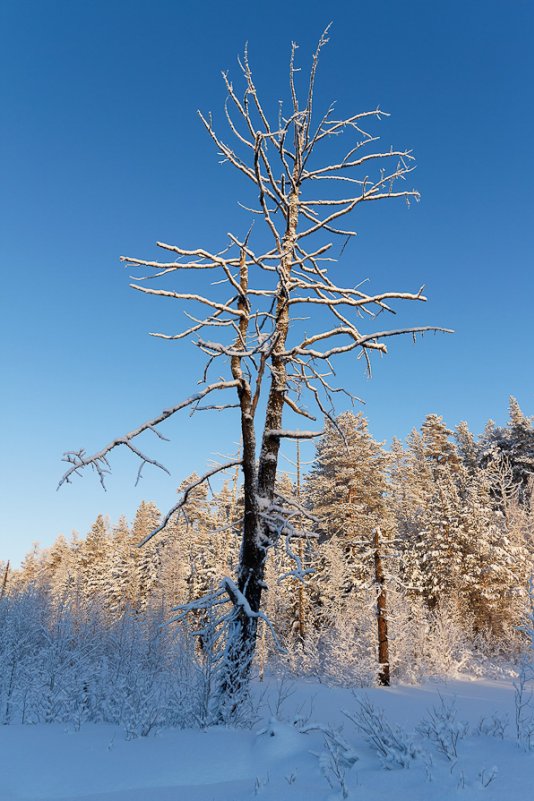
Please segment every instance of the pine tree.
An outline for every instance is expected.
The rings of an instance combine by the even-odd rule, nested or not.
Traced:
[[[109,522],[99,513],[86,538],[80,544],[79,548],[80,570],[83,597],[87,603],[97,600],[102,601],[105,595],[107,572],[109,563],[110,551]]]
[[[53,604],[57,607],[72,603],[76,597],[76,590],[81,579],[77,548],[77,543],[69,543],[64,536],[60,535],[49,549],[45,552],[43,568],[46,576],[46,581]]]
[[[138,578],[137,571],[139,558],[136,546],[125,515],[119,518],[112,531],[106,590],[106,603],[112,613],[119,616],[125,609],[136,607],[137,601]]]
[[[239,538],[242,516],[242,503],[237,491],[237,475],[232,488],[226,480],[220,491],[214,496],[214,506],[212,514],[212,538],[216,552],[215,559],[218,566],[219,575],[232,575],[238,563],[239,555]]]
[[[160,548],[156,542],[150,541],[141,548],[137,548],[148,534],[157,527],[161,515],[155,503],[142,501],[137,509],[132,528],[132,537],[136,550],[135,563],[135,607],[137,611],[146,611],[151,601],[160,604],[161,596],[156,593],[159,586],[160,562]]]
[[[487,470],[479,469],[471,476],[464,499],[461,521],[466,549],[463,565],[463,581],[460,588],[464,602],[464,612],[472,617],[475,632],[490,633],[493,637],[504,641],[518,622],[517,607],[518,589],[525,583],[525,553],[515,531],[507,522],[506,518],[496,507],[492,492],[492,480]]]
[[[498,427],[490,420],[480,441],[480,463],[486,467],[491,461],[498,462],[503,462],[510,465],[514,484],[518,486],[520,502],[527,506],[531,495],[534,476],[534,433],[533,418],[525,417],[515,397],[510,396],[509,407],[509,420],[506,427]]]
[[[0,561],[0,599],[7,595],[9,577],[10,569],[10,562],[9,560],[6,562]]]
[[[384,526],[386,507],[384,496],[386,488],[386,456],[382,448],[370,435],[367,422],[363,415],[346,412],[338,417],[335,426],[327,422],[325,433],[317,445],[315,465],[306,480],[306,497],[321,521],[325,537],[329,539],[334,537],[341,545],[348,568],[343,589],[343,595],[370,585],[373,575],[373,558],[372,554],[373,532],[377,526]]]
[[[40,585],[42,565],[42,552],[39,543],[34,542],[31,551],[25,556],[23,560],[15,581],[16,586],[23,588],[36,587]]]
[[[397,470],[397,477],[402,479],[402,508],[397,505],[400,541],[403,554],[404,581],[408,587],[420,593],[429,607],[433,608],[441,599],[458,588],[462,574],[463,554],[465,550],[461,527],[462,493],[467,473],[463,467],[455,445],[450,441],[451,433],[438,415],[430,414],[424,421],[420,432],[413,431],[409,437],[405,464]],[[400,497],[398,487],[395,492],[397,503]]]
[[[323,522],[327,545],[322,547],[317,573],[312,584],[317,588],[322,617],[335,625],[337,616],[360,604],[360,611],[367,617],[376,615],[377,627],[378,679],[380,684],[389,684],[390,677],[388,645],[387,582],[384,564],[391,541],[391,523],[385,498],[387,457],[381,446],[371,437],[365,417],[347,412],[337,418],[336,425],[329,424],[323,437],[317,446],[315,466],[307,481],[307,496],[315,512]],[[372,587],[374,592],[374,602],[367,597]],[[354,594],[361,596],[356,601]]]
[[[474,436],[469,429],[468,424],[463,420],[456,428],[454,435],[456,441],[458,452],[464,466],[471,475],[475,473],[479,465],[479,449]]]

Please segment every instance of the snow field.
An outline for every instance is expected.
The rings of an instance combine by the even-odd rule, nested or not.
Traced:
[[[452,798],[461,801],[527,801],[534,796],[532,785],[534,754],[518,746],[515,738],[513,685],[505,681],[462,680],[356,691],[302,681],[280,683],[272,679],[254,688],[258,699],[258,720],[249,730],[214,727],[204,731],[166,729],[148,737],[128,740],[121,728],[106,724],[83,724],[79,730],[62,724],[14,725],[0,727],[0,801],[241,801],[258,798],[270,801],[337,801],[343,797],[368,801],[447,801]],[[359,707],[358,699],[375,712],[383,710],[386,726],[399,737],[407,767],[400,767],[395,746],[386,759],[342,711],[354,717]],[[433,736],[422,732],[421,721],[429,722],[429,709],[453,709],[450,722],[433,728],[446,739],[459,730],[455,756],[444,754]]]

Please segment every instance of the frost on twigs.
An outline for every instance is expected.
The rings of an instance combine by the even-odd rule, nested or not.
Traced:
[[[417,732],[432,743],[442,755],[450,761],[458,759],[458,743],[469,734],[469,727],[466,722],[458,721],[455,702],[439,694],[439,704],[433,707],[417,728]]]
[[[201,659],[208,669],[209,682],[206,688],[206,696],[203,720],[205,725],[209,725],[230,722],[234,725],[244,723],[249,726],[253,718],[250,710],[251,702],[247,681],[239,683],[230,695],[231,703],[222,690],[228,681],[228,652],[239,646],[239,627],[237,623],[242,616],[260,623],[270,632],[276,649],[281,653],[285,651],[268,616],[262,611],[255,612],[251,607],[250,603],[231,578],[224,577],[217,588],[186,604],[181,604],[173,610],[176,614],[167,622],[187,624],[186,629],[198,638],[201,648]],[[230,680],[237,681],[238,676],[232,676]],[[244,654],[242,659],[247,660],[249,655]]]
[[[126,434],[114,439],[99,451],[91,455],[87,455],[85,449],[64,452],[63,461],[71,465],[59,481],[58,489],[65,483],[71,483],[73,475],[80,476],[83,469],[89,467],[97,472],[101,485],[105,490],[105,478],[111,471],[108,455],[116,448],[122,446],[129,449],[140,461],[136,483],[140,480],[142,471],[145,464],[150,464],[162,470],[170,475],[169,471],[164,465],[143,452],[134,444],[134,440],[146,431],[152,431],[159,439],[167,440],[156,427],[185,407],[193,407],[207,395],[216,390],[222,390],[235,387],[237,382],[227,381],[219,381],[207,386],[202,390],[174,406],[163,410],[158,416],[141,424]]]
[[[332,790],[340,790],[342,799],[348,799],[349,791],[345,776],[359,759],[357,753],[342,735],[340,730],[320,723],[309,722],[299,727],[301,733],[308,733],[319,732],[323,735],[324,751],[316,754],[321,772]]]
[[[231,468],[236,467],[242,464],[242,459],[234,459],[217,465],[183,488],[180,499],[167,513],[160,524],[145,536],[138,545],[139,548],[146,544],[154,537],[166,528],[170,521],[178,512],[184,508],[191,492],[197,487],[205,483],[209,483],[209,479],[215,475]]]
[[[381,758],[383,765],[386,769],[409,768],[422,754],[409,736],[407,732],[398,726],[391,724],[386,720],[382,711],[375,708],[367,697],[361,698],[356,697],[357,709],[353,712],[343,711],[344,715],[352,722],[363,735],[368,743]]]

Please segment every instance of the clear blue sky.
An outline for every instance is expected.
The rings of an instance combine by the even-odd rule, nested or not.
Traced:
[[[516,394],[526,413],[534,414],[532,306],[533,276],[534,6],[530,0],[451,0],[439,4],[422,0],[320,3],[309,0],[193,4],[163,0],[4,0],[0,5],[0,220],[2,394],[0,558],[20,559],[35,539],[49,545],[59,532],[86,531],[98,513],[132,515],[141,498],[154,499],[164,510],[174,502],[176,485],[189,471],[202,471],[212,453],[231,450],[238,436],[230,417],[184,416],[165,428],[172,442],[156,450],[172,470],[172,478],[148,469],[141,487],[133,488],[137,465],[129,458],[117,454],[106,494],[90,473],[56,494],[63,450],[84,446],[90,451],[189,393],[195,381],[197,349],[154,341],[146,332],[176,325],[178,307],[131,292],[119,254],[154,257],[156,239],[194,246],[220,247],[229,228],[241,234],[249,224],[236,202],[241,197],[241,181],[221,165],[195,114],[199,106],[221,118],[225,94],[219,72],[226,67],[237,77],[236,57],[247,39],[259,89],[274,101],[285,94],[290,40],[300,42],[299,58],[305,66],[323,27],[333,18],[332,38],[320,64],[318,102],[334,100],[348,113],[380,106],[393,115],[380,129],[384,144],[414,148],[418,166],[414,179],[423,201],[410,209],[389,204],[354,220],[359,233],[339,268],[353,282],[368,277],[373,288],[414,290],[425,282],[431,303],[404,309],[399,321],[405,324],[431,323],[456,328],[455,336],[392,343],[389,356],[376,364],[372,382],[351,363],[340,375],[367,403],[365,410],[376,438],[403,437],[430,412],[442,414],[451,427],[464,418],[478,432],[489,417],[505,422],[508,394]]]

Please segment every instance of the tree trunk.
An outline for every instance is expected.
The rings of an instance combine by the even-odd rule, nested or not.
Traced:
[[[378,592],[377,599],[378,655],[379,669],[378,678],[379,684],[383,686],[390,686],[389,646],[388,633],[387,608],[387,595],[382,561],[381,542],[381,531],[377,525],[374,532],[374,554],[375,580]]]
[[[260,610],[268,548],[275,543],[268,522],[262,516],[273,500],[277,470],[285,393],[287,384],[287,378],[284,352],[289,328],[289,295],[287,287],[296,239],[298,216],[298,191],[294,191],[290,199],[286,232],[282,241],[279,291],[276,309],[275,343],[271,357],[271,380],[265,418],[260,456],[257,471],[256,466],[254,417],[255,407],[248,382],[244,377],[239,356],[232,359],[232,376],[241,382],[238,390],[241,412],[241,426],[243,441],[243,466],[245,514],[237,586],[249,604],[252,616],[241,606],[234,604],[221,686],[222,696],[225,700],[225,708],[231,715],[235,712],[243,689],[247,685],[255,650],[258,624],[257,614]],[[248,310],[246,294],[248,286],[248,274],[244,257],[240,276],[242,292],[237,309]],[[239,346],[244,348],[249,320],[243,316],[240,320]]]
[[[8,579],[9,572],[10,566],[10,562],[8,561],[5,568],[2,583],[0,590],[0,600],[6,594]]]
[[[243,472],[244,508],[243,534],[237,580],[238,590],[245,596],[254,614],[260,610],[266,552],[259,546],[260,514],[257,490],[256,443],[254,423],[253,400],[250,385],[243,372],[240,356],[233,356],[231,360],[232,376],[239,381],[238,392],[241,415],[241,430],[243,446],[242,465]],[[235,604],[230,622],[227,646],[220,686],[220,696],[225,702],[219,711],[220,716],[233,715],[236,710],[242,691],[248,680],[254,652],[258,618],[247,615],[242,606]],[[246,345],[249,320],[247,295],[248,287],[248,271],[244,252],[242,254],[240,269],[240,284],[241,292],[238,302],[238,308],[243,314],[240,319],[238,336],[236,340],[237,348],[244,349]]]
[[[302,579],[298,580],[298,604],[297,608],[298,618],[298,633],[301,646],[304,646],[306,630],[305,610],[304,587]],[[300,441],[297,440],[296,468],[297,472],[297,499],[300,504],[301,501],[301,469],[300,446]],[[302,566],[303,565],[304,553],[304,546],[303,539],[299,537],[298,544],[298,555]]]

